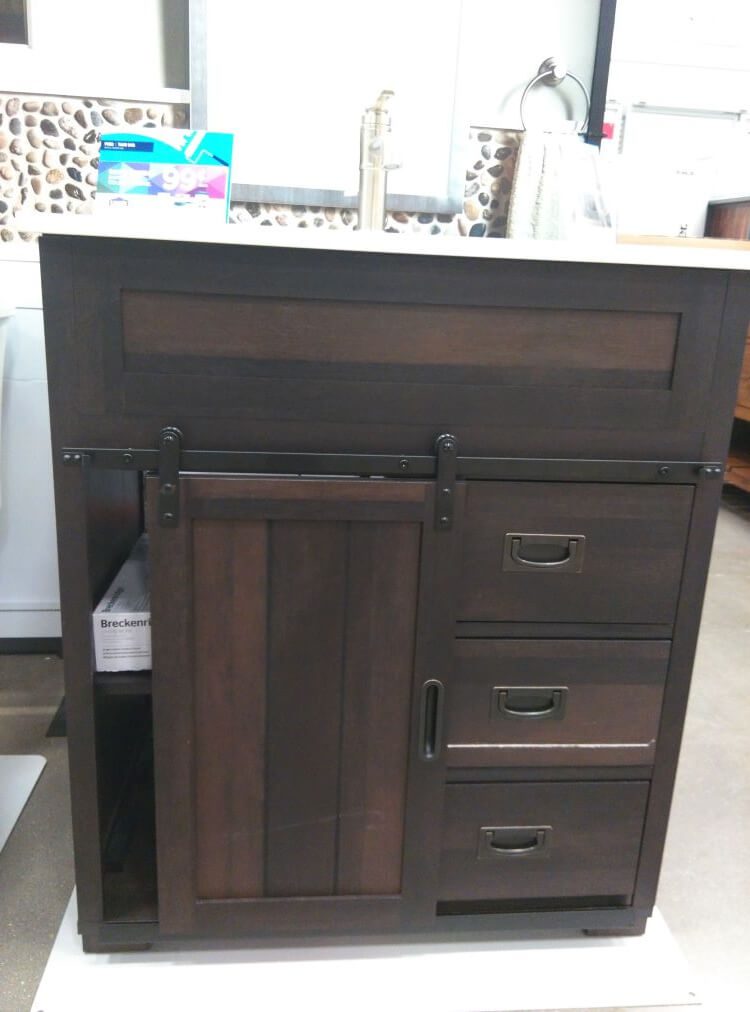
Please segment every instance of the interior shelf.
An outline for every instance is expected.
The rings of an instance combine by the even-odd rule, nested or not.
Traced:
[[[142,671],[106,672],[95,672],[94,683],[98,692],[109,696],[150,696],[152,691],[152,679],[150,670]]]
[[[725,481],[747,492],[750,492],[750,450],[741,451],[735,450],[729,455],[725,476]]]

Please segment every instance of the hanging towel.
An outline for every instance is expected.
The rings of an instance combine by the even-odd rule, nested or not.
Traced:
[[[569,131],[546,132],[527,129],[522,137],[517,158],[509,208],[507,237],[520,239],[572,239],[592,235],[615,238],[612,217],[606,201],[599,169],[598,149],[586,143],[573,131],[572,123]]]

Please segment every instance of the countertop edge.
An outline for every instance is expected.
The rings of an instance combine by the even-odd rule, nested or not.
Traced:
[[[424,256],[467,257],[484,260],[520,260],[563,263],[589,263],[750,271],[750,250],[731,248],[717,249],[715,244],[705,248],[687,245],[683,248],[660,241],[642,244],[628,240],[616,242],[601,239],[587,243],[581,241],[490,239],[333,230],[303,230],[273,229],[234,224],[214,225],[199,230],[193,224],[124,222],[93,215],[69,216],[37,214],[17,216],[12,224],[20,231],[50,235],[280,248]]]

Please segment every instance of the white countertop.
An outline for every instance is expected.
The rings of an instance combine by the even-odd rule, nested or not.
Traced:
[[[320,229],[303,229],[232,224],[208,226],[198,229],[193,221],[143,223],[121,218],[87,215],[28,214],[17,216],[13,223],[20,231],[73,236],[83,236],[342,251],[520,260],[645,265],[743,270],[750,270],[750,249],[737,248],[738,244],[721,245],[717,240],[707,240],[705,245],[697,245],[695,240],[685,240],[684,247],[679,239],[643,243],[600,240],[594,242],[493,239]]]

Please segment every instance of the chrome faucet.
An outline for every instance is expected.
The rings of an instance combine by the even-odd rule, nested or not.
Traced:
[[[360,136],[360,166],[358,212],[358,230],[382,230],[385,225],[385,203],[388,171],[399,167],[399,163],[389,159],[391,127],[391,118],[386,106],[395,93],[390,90],[383,90],[374,104],[366,109],[362,118]]]

